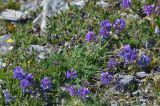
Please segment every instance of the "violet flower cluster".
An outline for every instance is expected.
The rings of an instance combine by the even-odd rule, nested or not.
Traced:
[[[141,58],[136,62],[142,67],[144,67],[150,64],[150,59],[151,61],[150,57],[149,57],[146,55],[142,55]]]
[[[41,86],[43,89],[43,91],[49,90],[52,86],[52,82],[48,77],[44,77],[41,81]]]
[[[72,86],[66,87],[65,86],[64,90],[69,93],[70,96],[75,96],[79,97],[83,99],[86,99],[90,93],[91,93],[89,89],[85,87],[80,87],[79,89],[74,85],[70,85]]]
[[[124,86],[124,84],[122,82],[118,81],[116,81],[116,85],[115,89],[120,92],[123,88]]]
[[[155,12],[157,12],[155,13],[160,12],[160,3],[159,1],[157,7],[155,7]]]
[[[122,7],[125,8],[130,8],[132,3],[132,1],[130,0],[122,0]]]
[[[14,71],[14,78],[18,79],[20,81],[20,85],[23,91],[24,92],[30,91],[28,90],[32,87],[34,80],[33,82],[33,77],[31,73],[27,74],[24,73],[23,69],[19,66],[15,68]],[[50,89],[51,87],[52,82],[51,81],[48,77],[44,77],[46,78],[43,78],[41,82],[41,86],[43,90],[44,91]]]
[[[22,87],[23,91],[26,91],[27,88],[31,87],[33,79],[33,78],[32,74],[28,73],[30,74],[26,74],[22,71],[24,70],[19,66],[15,68],[14,71],[14,78],[18,79],[19,81],[20,79],[20,86]]]
[[[122,19],[117,19],[115,23],[114,22],[113,27],[116,31],[116,33],[118,33],[122,30],[123,30],[126,24],[124,20]]]
[[[146,15],[150,15],[154,10],[154,4],[150,5],[144,5],[144,12]]]
[[[122,30],[123,30],[126,24],[124,20],[122,19],[117,19],[115,23],[112,25],[112,22],[111,24],[110,20],[107,19],[100,22],[100,27],[101,27],[99,32],[102,39],[103,37],[104,39],[109,37],[112,26],[113,26],[113,27],[116,31],[116,33],[118,33]],[[86,41],[91,42],[96,41],[94,40],[98,40],[97,39],[95,32],[91,31],[88,31],[86,35]]]
[[[100,27],[100,32],[101,38],[108,38],[109,34],[110,35],[111,28],[113,25],[113,28],[117,31],[114,33],[118,34],[121,30],[123,30],[126,24],[124,20],[122,19],[117,19],[115,23],[112,25],[112,23],[107,19],[100,22],[101,29]]]
[[[101,84],[106,85],[110,83],[112,81],[113,77],[112,75],[107,72],[103,72],[100,74],[101,78]]]
[[[90,95],[90,90],[89,89],[84,87],[80,87],[77,92],[78,97],[85,99],[87,96],[88,98],[89,93]]]
[[[77,72],[75,70],[71,69],[72,70],[67,70],[66,74],[66,78],[69,79],[73,79],[77,78]]]
[[[70,96],[75,96],[79,97],[83,99],[86,99],[90,93],[90,90],[88,88],[82,87],[81,86],[78,90],[77,87],[74,85],[70,85],[72,86],[68,86],[64,87],[64,90],[69,93]],[[71,69],[72,70],[67,70],[66,74],[66,78],[69,79],[73,79],[77,78],[77,72],[75,70]]]
[[[86,35],[86,40],[87,42],[91,42],[96,41],[96,36],[95,32],[89,31],[88,31]]]
[[[108,68],[113,68],[114,70],[115,66],[116,68],[117,62],[115,58],[110,58],[110,60],[108,62]]]
[[[5,98],[5,103],[7,104],[14,101],[15,99],[15,97],[10,94],[10,90],[6,89],[2,91]]]
[[[14,78],[19,79],[17,80],[21,80],[25,78],[25,73],[24,73],[22,68],[19,66],[15,68],[14,71]]]
[[[100,34],[102,38],[108,38],[108,36],[109,36],[112,25],[112,23],[107,19],[100,22],[100,28],[101,26],[100,30]]]
[[[68,86],[64,87],[64,90],[69,93],[70,96],[76,96],[77,90],[76,86],[74,85],[70,85],[72,86]]]
[[[136,49],[131,49],[130,45],[125,45],[119,53],[118,56],[120,56],[124,61],[125,65],[130,64],[128,63],[133,63],[137,58],[138,54],[137,56],[137,53]]]

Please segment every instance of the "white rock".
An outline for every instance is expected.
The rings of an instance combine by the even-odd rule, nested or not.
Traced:
[[[100,0],[100,1],[95,4],[99,6],[101,6],[99,7],[106,8],[110,6],[110,5],[103,0]]]
[[[23,3],[21,6],[20,10],[23,11],[30,11],[28,10],[36,11],[36,10],[39,6],[37,4],[31,3]]]
[[[27,53],[32,54],[33,50],[34,50],[36,54],[38,59],[45,59],[47,54],[49,54],[51,52],[51,48],[47,48],[46,46],[35,45],[31,45],[29,48],[29,52]]]
[[[137,20],[141,19],[140,18],[138,14],[129,14],[127,15],[126,13],[126,17],[132,19]]]
[[[154,33],[159,34],[160,32],[158,25],[155,27],[155,29]]]
[[[11,38],[9,37],[12,35],[2,35],[4,36],[0,36],[0,55],[4,55],[8,53],[11,49],[12,47],[12,43],[7,43],[7,40]]]
[[[148,76],[148,74],[142,71],[143,72],[137,72],[136,75],[138,78],[146,78],[144,77]]]
[[[134,77],[130,75],[125,75],[125,77],[119,81],[125,85],[131,83],[129,82],[133,81],[133,79]],[[121,76],[120,75],[120,77],[121,77]]]
[[[71,1],[71,5],[75,5],[81,7],[79,8],[83,8],[88,0],[76,0],[72,2]]]
[[[42,31],[42,32],[46,32],[47,21],[47,17],[51,17],[55,15],[61,10],[63,10],[63,11],[69,8],[68,3],[64,2],[64,0],[43,0],[41,5],[43,8],[42,12],[41,12],[37,18],[33,21],[34,26],[36,25],[40,25],[40,27]],[[76,0],[70,3],[72,5],[76,5],[80,7],[80,8],[84,8],[83,7],[86,3],[88,0]]]
[[[139,106],[147,106],[147,104],[145,103],[143,103]]]
[[[31,45],[29,49],[29,53],[32,53],[33,51],[34,50],[39,53],[42,52],[46,51],[45,50],[45,47],[43,46],[35,45]]]
[[[2,67],[2,63],[3,65],[2,59],[0,59],[0,70]]]
[[[27,19],[27,15],[24,13],[20,11],[19,11],[8,9],[5,10],[0,13],[0,19],[2,19],[12,21],[19,21]]]
[[[117,101],[113,100],[111,102],[111,106],[118,106],[118,105]]]

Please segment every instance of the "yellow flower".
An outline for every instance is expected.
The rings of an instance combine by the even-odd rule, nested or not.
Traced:
[[[31,64],[31,61],[28,61],[28,66],[32,65]]]
[[[7,43],[12,43],[13,41],[11,38],[7,40]]]

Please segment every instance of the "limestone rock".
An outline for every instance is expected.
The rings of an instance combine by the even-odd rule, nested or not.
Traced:
[[[13,47],[12,46],[12,42],[9,42],[7,43],[8,40],[11,39],[11,35],[2,35],[4,36],[0,36],[0,55],[4,55],[8,53]]]
[[[26,20],[27,19],[27,15],[24,13],[23,12],[10,9],[7,9],[3,11],[0,13],[0,19],[2,19],[10,21],[19,21]]]
[[[51,49],[46,47],[46,46],[35,45],[31,45],[29,48],[29,49],[28,53],[31,54],[32,54],[32,53],[34,50],[36,54],[38,59],[45,59],[48,54],[50,53]]]
[[[51,17],[55,15],[61,10],[63,11],[69,8],[68,3],[66,2],[63,1],[65,0],[43,0],[41,5],[43,8],[42,12],[41,12],[33,22],[34,26],[36,25],[40,25],[40,27],[42,31],[42,32],[46,32],[47,21],[47,17]],[[80,8],[84,8],[83,7],[86,3],[88,0],[74,0],[69,4],[74,5],[76,5],[80,7]]]

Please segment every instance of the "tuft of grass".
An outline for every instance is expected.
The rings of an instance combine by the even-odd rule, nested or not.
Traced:
[[[10,0],[6,3],[4,3],[0,2],[0,11],[4,11],[2,10],[7,9],[19,10],[21,5],[20,3],[12,0]]]

